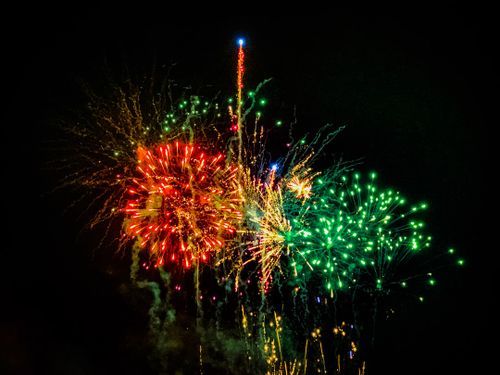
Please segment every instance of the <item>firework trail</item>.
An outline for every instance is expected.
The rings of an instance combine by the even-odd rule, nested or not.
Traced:
[[[243,125],[242,116],[243,94],[243,81],[245,70],[244,62],[245,58],[244,47],[245,40],[241,38],[238,41],[239,46],[238,51],[237,77],[237,121],[238,143],[238,160],[241,165],[242,159],[242,153],[243,143],[242,139]]]

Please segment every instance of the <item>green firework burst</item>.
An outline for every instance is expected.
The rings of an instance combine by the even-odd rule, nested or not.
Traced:
[[[427,203],[409,205],[406,200],[398,191],[377,186],[377,174],[372,172],[364,182],[359,173],[335,179],[335,173],[326,173],[313,180],[312,197],[297,208],[297,204],[289,204],[291,231],[285,235],[290,253],[290,267],[293,279],[299,285],[305,285],[311,278],[320,277],[323,281],[326,289],[331,292],[348,289],[355,285],[382,290],[404,279],[400,274],[400,266],[415,255],[431,245],[431,236],[424,234],[425,223],[419,217],[421,212],[427,208]]]

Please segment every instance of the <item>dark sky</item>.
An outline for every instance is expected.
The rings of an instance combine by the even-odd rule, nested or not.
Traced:
[[[133,71],[147,71],[151,66],[176,63],[171,77],[194,87],[214,85],[229,93],[233,86],[235,38],[240,35],[247,37],[248,81],[254,84],[265,78],[273,77],[271,99],[280,101],[285,112],[295,105],[299,118],[298,131],[310,130],[330,122],[348,127],[329,150],[337,157],[364,160],[361,170],[378,170],[384,182],[398,187],[412,199],[426,198],[431,204],[428,220],[437,247],[455,246],[466,257],[468,266],[459,273],[452,269],[443,273],[441,287],[430,294],[426,304],[412,306],[381,338],[383,348],[376,364],[390,373],[479,373],[495,360],[486,342],[488,338],[499,341],[493,330],[493,260],[497,251],[487,213],[494,209],[487,194],[498,167],[490,167],[490,145],[497,120],[493,113],[497,100],[497,74],[492,56],[494,23],[487,11],[447,9],[408,10],[397,12],[364,12],[317,9],[307,15],[269,16],[264,8],[255,16],[192,14],[193,10],[75,8],[71,9],[26,9],[3,15],[11,24],[2,25],[4,111],[3,116],[4,188],[4,233],[2,271],[2,293],[0,331],[0,372],[29,373],[139,373],[144,371],[144,358],[128,351],[120,342],[127,330],[140,325],[138,316],[117,292],[116,281],[93,258],[84,235],[77,239],[79,224],[73,215],[62,215],[63,199],[41,196],[53,183],[39,164],[44,158],[41,141],[55,118],[81,104],[78,81],[92,82],[105,65],[127,66]]]

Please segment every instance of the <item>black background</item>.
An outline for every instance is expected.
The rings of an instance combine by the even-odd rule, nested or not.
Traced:
[[[410,302],[379,336],[380,344],[373,373],[484,373],[496,360],[491,348],[498,339],[491,307],[496,299],[493,286],[496,251],[495,237],[494,199],[490,198],[498,168],[488,165],[490,150],[495,145],[497,73],[492,56],[496,43],[493,37],[494,23],[487,10],[441,9],[364,12],[319,9],[305,16],[272,16],[262,9],[256,14],[242,16],[235,10],[196,14],[195,9],[53,8],[14,10],[5,14],[2,29],[4,110],[2,123],[3,153],[3,211],[2,282],[0,336],[0,372],[29,373],[144,373],[149,370],[144,354],[131,352],[123,341],[146,324],[117,291],[117,276],[103,263],[114,259],[91,251],[85,234],[77,239],[81,224],[73,214],[63,214],[65,194],[42,196],[54,183],[40,166],[45,156],[41,143],[53,121],[68,110],[82,105],[78,80],[95,81],[95,73],[107,63],[147,71],[155,61],[158,65],[176,63],[171,77],[194,88],[212,84],[229,93],[234,84],[235,38],[243,34],[247,39],[248,81],[253,84],[272,76],[275,95],[288,108],[296,104],[299,119],[298,132],[314,129],[328,122],[348,126],[330,149],[336,157],[347,159],[363,158],[362,170],[379,170],[381,180],[397,187],[415,200],[425,198],[432,204],[427,218],[438,250],[452,244],[467,260],[467,267],[459,272],[452,268],[440,275],[440,287],[429,294],[425,304]]]

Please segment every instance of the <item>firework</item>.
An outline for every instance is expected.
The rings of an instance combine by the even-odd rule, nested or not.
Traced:
[[[248,246],[251,255],[243,264],[243,266],[253,262],[258,263],[261,275],[260,284],[266,290],[274,272],[280,272],[283,259],[290,256],[290,236],[292,232],[291,219],[302,210],[302,206],[311,197],[312,181],[320,172],[315,172],[309,166],[314,155],[313,151],[308,151],[300,155],[301,144],[293,148],[287,157],[292,160],[286,171],[280,176],[278,163],[273,164],[259,177],[248,177],[244,180],[246,203],[247,229],[251,236]]]
[[[282,254],[287,253],[284,234],[290,231],[290,223],[283,210],[283,196],[281,188],[275,186],[275,170],[271,169],[270,178],[266,185],[259,182],[254,182],[256,190],[261,192],[257,201],[253,202],[254,206],[249,219],[251,224],[256,228],[253,233],[254,239],[248,248],[253,256],[242,265],[245,265],[256,260],[260,264],[261,277],[260,282],[265,289],[274,271],[280,268],[280,263]]]
[[[243,93],[243,80],[245,69],[244,63],[245,55],[243,45],[244,47],[244,39],[240,38],[238,41],[239,46],[238,53],[237,76],[237,122],[239,138],[241,140],[242,111],[243,99],[242,97]]]
[[[331,293],[348,288],[354,285],[362,285],[381,290],[394,284],[398,278],[398,269],[403,263],[430,246],[431,237],[423,233],[425,223],[418,218],[418,213],[428,208],[426,202],[410,206],[399,192],[391,189],[381,189],[376,186],[376,173],[371,173],[368,181],[363,184],[359,173],[354,173],[351,180],[346,175],[337,180],[326,174],[315,179],[311,197],[301,208],[295,217],[290,219],[291,230],[287,237],[290,241],[286,244],[290,250],[290,265],[293,277],[299,282],[305,282],[315,275],[323,279],[326,287]]]
[[[238,167],[226,163],[223,153],[211,155],[196,144],[184,144],[177,141],[148,149],[140,147],[137,152],[138,156],[137,174],[128,190],[130,198],[124,210],[126,215],[125,232],[131,238],[138,241],[141,248],[147,249],[150,255],[161,265],[168,261],[181,262],[188,269],[193,262],[199,261],[206,262],[210,254],[216,252],[224,247],[227,240],[234,237],[242,216],[240,208],[241,200],[235,176]]]
[[[325,170],[314,170],[316,159],[323,156],[323,150],[343,128],[324,127],[310,137],[306,134],[295,141],[290,128],[283,158],[272,154],[266,143],[273,129],[259,110],[252,112],[255,106],[264,107],[268,101],[259,92],[265,81],[253,91],[244,93],[245,56],[244,39],[239,39],[238,44],[236,95],[228,99],[227,114],[223,106],[193,96],[176,101],[159,86],[115,88],[113,101],[91,96],[90,105],[92,120],[89,126],[74,126],[69,129],[75,140],[77,162],[62,161],[75,169],[65,177],[64,184],[84,187],[98,210],[91,224],[119,220],[122,227],[122,249],[132,250],[131,278],[141,287],[148,286],[153,293],[154,302],[150,311],[153,330],[163,330],[156,322],[166,319],[169,324],[174,321],[175,307],[166,314],[161,308],[161,288],[165,288],[166,299],[182,290],[191,293],[191,288],[181,288],[182,277],[175,279],[175,290],[171,287],[170,279],[178,276],[167,266],[172,265],[182,270],[194,267],[194,299],[196,303],[196,327],[209,308],[218,309],[213,315],[219,328],[223,307],[238,312],[228,301],[233,301],[241,308],[244,339],[249,346],[261,353],[252,360],[268,374],[303,374],[314,372],[327,373],[330,367],[338,372],[354,370],[364,374],[364,365],[358,358],[358,343],[354,337],[354,327],[344,323],[329,330],[316,328],[328,314],[321,314],[338,301],[329,298],[341,292],[348,293],[356,288],[378,292],[386,291],[396,285],[404,288],[414,269],[402,267],[429,246],[432,238],[424,233],[425,223],[418,217],[428,204],[408,205],[404,197],[395,190],[378,188],[374,172],[364,183],[359,173],[342,176],[344,165],[336,164]],[[162,286],[139,279],[153,277],[151,272],[139,272],[140,262],[147,270],[153,262],[164,282]],[[325,349],[328,336],[336,349],[333,354]],[[218,283],[220,295],[206,287]],[[426,273],[430,285],[437,283],[430,273]],[[291,332],[286,325],[304,324]],[[213,265],[215,269],[199,268],[200,264]],[[201,369],[203,355],[200,343],[199,358]],[[274,308],[279,300],[281,317]],[[278,120],[273,123],[280,128],[284,121]],[[457,265],[464,266],[464,259],[458,258]],[[307,305],[315,297],[314,308]],[[316,313],[314,320],[305,319]],[[238,288],[243,280],[246,288]]]
[[[273,375],[287,374],[292,375],[304,375],[310,373],[330,373],[365,374],[365,364],[359,355],[359,342],[355,326],[344,321],[335,326],[326,325],[312,329],[308,329],[302,334],[298,334],[297,329],[291,329],[289,320],[285,316],[274,311],[269,311],[265,313],[248,312],[242,306],[241,313],[241,323],[244,334],[249,344],[248,355],[253,361],[262,363],[262,373]]]

